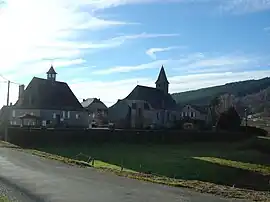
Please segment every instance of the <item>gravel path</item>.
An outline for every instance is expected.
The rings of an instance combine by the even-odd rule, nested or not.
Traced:
[[[35,202],[32,199],[20,191],[13,187],[4,180],[2,179],[0,179],[0,202],[3,197],[8,199],[8,201],[13,202]]]

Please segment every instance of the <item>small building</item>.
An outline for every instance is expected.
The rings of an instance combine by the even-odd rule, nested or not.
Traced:
[[[19,85],[19,98],[15,104],[12,108],[10,115],[10,125],[32,126],[55,127],[88,127],[88,115],[87,113],[69,87],[67,83],[58,81],[56,81],[56,73],[52,65],[47,74],[47,79],[40,78],[34,77],[30,82],[26,89],[24,89],[24,85]]]
[[[95,98],[87,98],[89,99],[84,99],[82,103],[81,104],[86,110],[88,112],[89,118],[89,124],[94,121],[95,122],[99,125],[107,124],[108,122],[108,109],[106,105],[99,99]]]
[[[169,83],[166,76],[165,71],[163,66],[162,66],[156,82],[155,81],[156,86],[155,88],[146,86],[138,85],[135,87],[127,97],[120,101],[119,101],[109,109],[109,116],[111,120],[115,120],[117,116],[117,118],[122,120],[129,115],[130,127],[133,128],[144,128],[149,126],[153,124],[166,127],[169,127],[174,124],[176,120],[180,118],[179,113],[177,109],[177,105],[175,101],[169,93]],[[122,109],[125,108],[125,110]]]
[[[210,110],[208,106],[196,105],[184,105],[186,106],[182,107],[180,111],[181,117],[184,120],[188,120],[192,122],[193,124],[197,124],[197,127],[202,127],[208,124],[211,120],[211,115]]]
[[[108,119],[110,123],[114,123],[115,127],[118,128],[131,128],[131,108],[128,103],[124,100],[118,100],[115,104],[108,108]]]

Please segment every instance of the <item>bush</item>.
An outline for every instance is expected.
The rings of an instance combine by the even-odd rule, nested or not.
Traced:
[[[253,136],[266,136],[268,135],[268,131],[267,131],[263,129],[251,126],[240,126],[240,130],[241,132],[245,132],[251,134]]]
[[[217,129],[232,131],[236,131],[239,130],[241,122],[241,119],[239,115],[233,106],[226,111],[222,113],[221,114],[217,123]]]

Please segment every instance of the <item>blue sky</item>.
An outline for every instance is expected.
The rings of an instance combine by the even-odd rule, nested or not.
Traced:
[[[239,80],[256,79],[269,76],[270,70],[270,2],[265,0],[132,0],[30,0],[2,0],[0,11],[0,24],[1,28],[0,49],[1,53],[0,64],[0,73],[10,80],[27,85],[34,76],[45,78],[46,73],[52,62],[58,74],[56,79],[67,82],[79,100],[90,97],[98,97],[110,106],[118,99],[125,97],[137,84],[153,86],[161,65],[164,65],[170,83],[170,93],[178,92],[216,85]],[[0,105],[6,102],[6,83],[0,77]],[[18,85],[12,84],[11,89],[11,101],[15,103],[18,93]]]

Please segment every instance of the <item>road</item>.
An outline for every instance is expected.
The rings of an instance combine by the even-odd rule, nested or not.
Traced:
[[[226,199],[222,199],[219,197],[197,193],[186,189],[177,188],[144,182],[117,176],[111,173],[99,172],[92,168],[80,168],[75,166],[71,166],[60,162],[41,158],[27,153],[9,148],[0,148],[0,179],[7,181],[12,185],[32,199],[33,201],[72,202],[76,201],[81,202],[133,202],[137,201],[144,202],[144,201],[151,202],[210,202],[220,202],[233,201]]]

